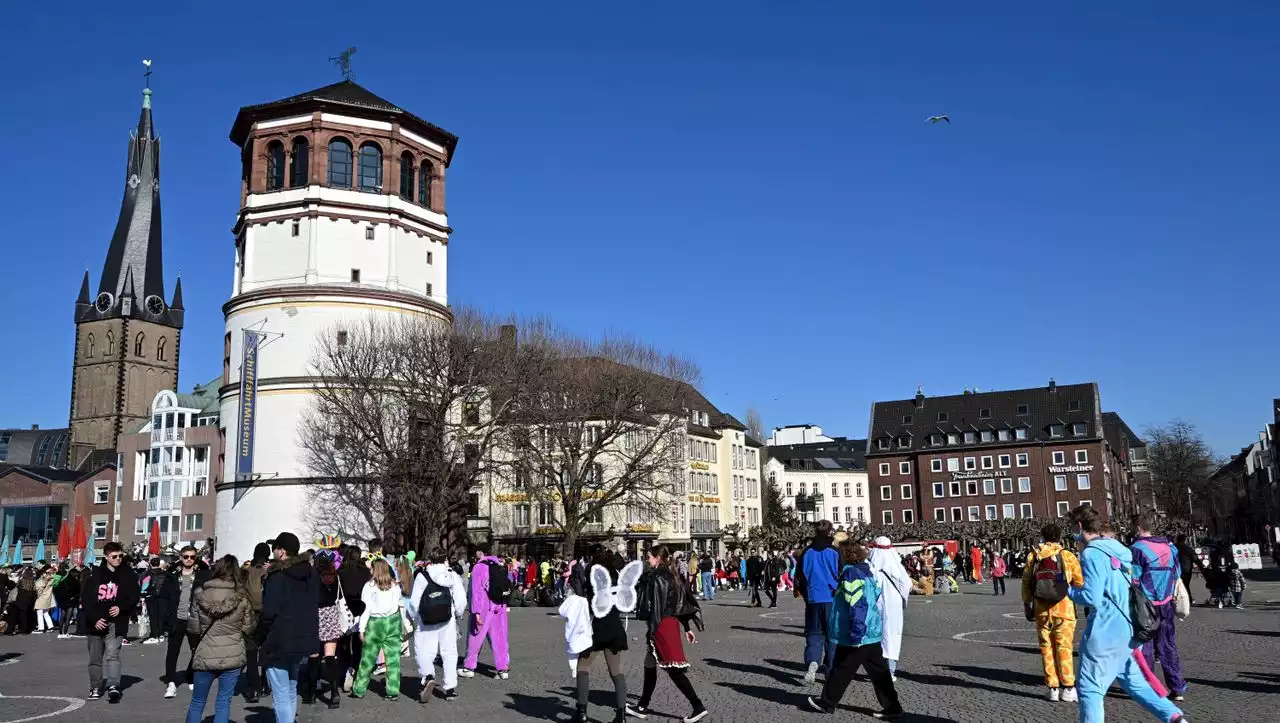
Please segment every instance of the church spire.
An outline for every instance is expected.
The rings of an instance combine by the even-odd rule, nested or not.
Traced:
[[[181,326],[181,320],[172,318],[165,303],[162,252],[159,155],[161,140],[156,136],[152,113],[152,91],[149,86],[150,61],[145,61],[147,68],[147,86],[142,93],[142,105],[137,125],[129,139],[124,191],[118,219],[110,244],[95,298],[91,306],[82,313],[78,305],[77,320],[123,316],[142,319],[172,326]],[[136,299],[127,309],[123,303],[126,280],[131,275]]]

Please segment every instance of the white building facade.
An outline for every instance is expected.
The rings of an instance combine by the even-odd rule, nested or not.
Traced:
[[[306,541],[337,530],[323,529],[324,511],[312,509],[309,476],[298,441],[299,423],[312,404],[312,355],[320,335],[334,335],[333,342],[344,344],[348,329],[373,317],[419,316],[448,324],[452,318],[447,305],[447,248],[450,230],[444,204],[445,173],[456,145],[457,138],[348,80],[280,101],[241,108],[230,137],[242,149],[242,201],[235,225],[236,249],[231,299],[225,304],[224,383],[220,395],[222,428],[225,434],[226,476],[217,489],[216,527],[218,551],[247,557],[255,544],[288,530]],[[245,350],[258,349],[246,367]],[[247,398],[247,420],[241,416]]]
[[[853,440],[825,435],[821,427],[814,425],[793,425],[775,429],[771,436],[765,473],[766,483],[776,485],[784,506],[798,510],[797,499],[813,504],[813,509],[798,512],[801,519],[814,521],[828,519],[840,529],[850,529],[871,519],[870,491],[865,459],[866,440]]]

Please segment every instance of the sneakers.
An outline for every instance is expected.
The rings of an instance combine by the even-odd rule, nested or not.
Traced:
[[[452,689],[448,689],[443,692],[443,699],[446,701],[455,701],[460,697],[455,687]]]
[[[1067,687],[1062,689],[1061,694],[1061,702],[1078,702],[1078,696],[1075,687]]]
[[[101,691],[97,688],[91,688],[86,699],[91,700],[97,700],[101,698]]]
[[[188,683],[187,686],[189,691],[193,692],[194,690],[194,684],[192,683]]]
[[[1185,699],[1185,691],[1179,692],[1175,691],[1170,695],[1169,700],[1176,702],[1183,702]]]
[[[468,678],[475,678],[475,672],[476,671],[464,668],[460,668],[456,671],[459,677]]]
[[[1235,610],[1244,610],[1245,608],[1242,604],[1238,604],[1233,606]]]
[[[804,682],[807,684],[812,684],[815,682],[817,673],[819,666],[817,662],[810,662],[804,675]]]
[[[122,693],[119,688],[115,686],[108,687],[107,694],[108,702],[112,704],[119,703],[122,697]]]
[[[149,638],[143,641],[143,645],[148,645],[159,644],[162,639],[153,637],[154,638]]]
[[[349,693],[354,683],[354,672],[352,669],[348,668],[345,673],[343,687],[343,693]]]
[[[431,678],[427,678],[422,683],[422,687],[419,699],[419,703],[429,703],[433,696],[436,685],[435,681]]]
[[[497,672],[497,678],[501,680],[505,680],[509,679],[509,671],[505,670],[501,670]]]
[[[176,697],[177,693],[177,687],[174,683],[170,682],[167,686],[164,696],[164,698],[168,699]]]
[[[824,714],[830,714],[834,713],[834,707],[829,707],[819,699],[813,696],[808,696],[806,700],[811,709]]]
[[[372,674],[373,676],[386,675],[386,668],[385,664],[381,665],[377,665],[374,670]]]
[[[683,723],[696,723],[706,717],[709,713],[705,707],[701,707],[682,719]]]
[[[625,708],[625,715],[639,719],[646,719],[648,714],[648,707],[639,705],[633,706],[631,704],[627,704]]]
[[[1061,699],[1061,693],[1059,688],[1049,688],[1047,699],[1052,702],[1059,702]]]

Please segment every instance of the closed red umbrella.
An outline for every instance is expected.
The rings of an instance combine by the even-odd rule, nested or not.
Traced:
[[[63,560],[69,558],[71,551],[71,535],[69,525],[64,521],[60,526],[57,542],[57,553],[58,559]]]
[[[84,519],[82,515],[77,515],[74,530],[72,537],[72,550],[82,550],[87,548],[88,544],[87,531],[85,525]]]
[[[152,556],[158,555],[161,550],[160,527],[158,523],[158,519],[153,519],[148,542],[148,554]]]

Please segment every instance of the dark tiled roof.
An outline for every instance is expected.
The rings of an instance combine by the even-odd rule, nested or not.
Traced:
[[[749,433],[743,435],[745,436],[746,446],[758,448],[766,446]]]
[[[720,428],[731,428],[740,431],[746,431],[747,427],[740,421],[731,414],[723,413],[719,413],[712,416],[711,422],[713,427]]]
[[[829,441],[789,445],[774,445],[768,447],[768,457],[779,461],[788,468],[805,469],[844,469],[861,471],[866,469],[865,453],[868,440],[837,437]]]
[[[876,454],[875,440],[910,435],[910,446],[902,450],[896,443],[880,453],[916,452],[927,447],[930,434],[941,433],[1009,429],[1025,426],[1029,428],[1028,441],[1050,441],[1049,426],[1055,424],[1087,423],[1085,439],[1102,437],[1100,404],[1096,383],[1039,387],[1030,389],[972,393],[939,397],[919,395],[914,399],[873,403],[868,454]],[[978,447],[984,445],[980,441],[974,445],[950,445],[946,448]],[[1018,415],[1019,405],[1026,405],[1027,413]],[[939,413],[946,413],[945,421],[939,419]]]
[[[0,465],[0,478],[12,472],[18,472],[30,477],[49,483],[58,482],[73,482],[84,476],[83,472],[77,470],[33,465]]]
[[[277,111],[310,104],[336,105],[369,110],[377,113],[398,115],[411,126],[418,126],[420,130],[426,130],[446,147],[446,166],[450,162],[458,141],[457,136],[380,97],[351,80],[342,81],[275,101],[241,107],[231,132],[231,140],[241,146],[249,127],[257,117]]]
[[[1115,425],[1122,434],[1127,440],[1129,448],[1141,448],[1147,446],[1146,442],[1139,437],[1116,412],[1103,412],[1103,426]]]

